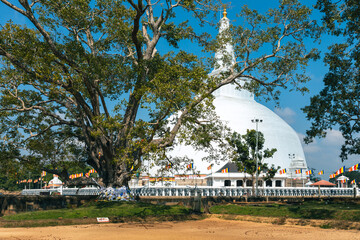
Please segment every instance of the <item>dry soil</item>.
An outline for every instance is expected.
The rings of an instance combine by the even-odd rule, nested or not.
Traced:
[[[105,239],[118,240],[146,239],[153,240],[173,240],[194,239],[199,240],[222,239],[270,240],[274,239],[279,240],[285,239],[298,240],[315,240],[319,239],[334,240],[343,239],[356,240],[360,240],[360,231],[356,230],[347,230],[323,229],[316,227],[306,226],[282,225],[277,225],[269,223],[262,223],[234,220],[227,220],[216,218],[208,218],[201,220],[177,222],[143,223],[132,223],[100,224],[69,226],[46,227],[34,228],[0,228],[0,239],[9,240],[7,239],[36,240],[69,240],[78,239],[85,240],[94,239],[101,240]]]

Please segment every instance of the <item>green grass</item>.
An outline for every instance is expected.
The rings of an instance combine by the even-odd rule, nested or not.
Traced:
[[[175,205],[171,206],[163,205],[156,205],[148,203],[136,202],[111,202],[99,201],[97,202],[92,202],[83,207],[53,210],[26,212],[2,217],[0,223],[0,227],[29,227],[46,226],[67,225],[96,223],[96,217],[109,217],[112,222],[141,221],[145,219],[149,221],[178,220],[198,219],[204,217],[204,215],[196,217],[192,214],[192,210],[183,206]],[[259,203],[255,205],[239,205],[235,204],[219,205],[212,206],[209,212],[213,214],[244,215],[271,217],[277,218],[280,220],[286,220],[287,218],[304,219],[304,220],[311,219],[336,220],[337,223],[324,223],[320,227],[324,228],[337,227],[341,222],[344,227],[348,227],[350,222],[360,222],[360,204],[335,202],[314,202],[305,202],[298,204],[267,204]]]
[[[119,218],[128,217],[134,217],[143,218],[149,216],[176,216],[187,215],[191,213],[191,210],[185,207],[181,206],[175,206],[155,205],[146,203],[132,202],[103,202],[102,201],[98,202],[92,203],[86,206],[73,209],[64,209],[54,210],[40,211],[21,213],[13,215],[4,216],[2,220],[11,220],[16,221],[29,220],[62,219],[76,219],[85,218],[108,217],[110,218],[115,217]]]
[[[338,220],[342,220],[358,222],[360,221],[360,204],[340,203],[316,202],[305,202],[302,204],[279,204],[259,205],[255,206],[247,205],[220,205],[214,206],[210,208],[210,212],[214,214],[224,214],[247,215],[255,216],[274,217],[284,217],[304,219],[317,219]]]

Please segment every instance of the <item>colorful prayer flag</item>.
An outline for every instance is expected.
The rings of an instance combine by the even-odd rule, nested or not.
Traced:
[[[313,174],[312,170],[309,170],[305,172],[307,174],[305,175],[309,175]]]
[[[228,173],[229,169],[230,168],[224,168],[226,169],[222,169],[221,172],[224,173]]]
[[[351,184],[356,184],[356,180],[355,179],[351,181]]]
[[[46,171],[42,171],[41,176],[42,177],[46,176]]]
[[[278,172],[281,174],[285,174],[286,173],[286,169],[282,169]]]
[[[77,178],[82,177],[85,175],[82,173],[76,173],[78,174],[73,174],[73,178]]]
[[[354,166],[350,167],[348,171],[350,172],[355,171],[359,169],[359,164],[355,164]]]
[[[211,170],[213,165],[212,164],[208,166],[207,169],[207,170]]]
[[[187,165],[187,169],[193,169],[193,163],[191,163]]]
[[[345,166],[341,167],[335,174],[336,175],[338,175],[345,172]]]
[[[301,174],[302,173],[302,169],[298,169],[296,170],[295,171],[296,174]]]
[[[322,170],[317,174],[319,175],[323,175],[324,174],[324,170]]]
[[[336,177],[336,174],[332,174],[328,177],[331,179]]]

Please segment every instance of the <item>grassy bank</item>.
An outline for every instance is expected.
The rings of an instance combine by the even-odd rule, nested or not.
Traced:
[[[301,219],[310,219],[333,220],[339,220],[360,222],[360,204],[350,203],[333,203],[324,201],[326,202],[304,202],[300,204],[269,204],[247,205],[234,205],[236,204],[220,205],[214,206],[210,208],[210,213],[217,214],[249,215],[252,216],[275,217],[281,217]]]
[[[92,202],[82,207],[65,209],[19,213],[19,214],[5,216],[0,219],[0,227],[32,227],[82,224],[92,224],[97,223],[96,217],[108,217],[112,223],[121,222],[148,222],[199,219],[203,218],[207,215],[193,215],[191,209],[179,205],[169,206],[138,202],[107,202],[100,201],[96,202]],[[253,221],[251,218],[268,218],[263,222],[270,222],[276,224],[283,224],[287,223],[299,225],[311,225],[326,228],[360,229],[360,204],[325,201],[313,201],[294,204],[289,204],[275,203],[271,204],[265,203],[255,203],[251,204],[247,203],[216,205],[209,209],[210,213],[220,217],[226,217],[226,219]],[[290,223],[292,218],[295,223]]]
[[[18,214],[1,217],[0,226],[7,227],[20,227],[43,226],[81,224],[96,223],[96,217],[109,217],[112,222],[137,221],[141,221],[148,218],[155,220],[175,220],[188,219],[191,215],[191,210],[183,206],[174,206],[156,205],[147,203],[135,202],[106,202],[101,201],[97,202],[94,202],[82,207],[71,209],[64,209],[41,211],[20,213]]]

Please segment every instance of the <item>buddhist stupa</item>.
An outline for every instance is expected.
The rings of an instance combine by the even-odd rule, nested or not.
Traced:
[[[304,178],[307,166],[302,146],[299,138],[296,132],[281,118],[267,107],[255,101],[253,94],[247,90],[243,89],[236,89],[236,84],[230,84],[222,87],[215,91],[213,104],[215,107],[215,111],[222,122],[235,131],[241,134],[245,134],[248,129],[256,129],[256,124],[251,120],[258,119],[263,121],[258,123],[258,130],[264,134],[265,141],[264,148],[276,148],[277,151],[272,158],[264,159],[270,165],[280,166],[282,169],[286,168],[286,174],[280,177]],[[169,153],[173,156],[183,157],[186,156],[193,159],[193,163],[194,171],[202,175],[207,175],[220,170],[228,161],[215,161],[211,170],[207,169],[210,163],[201,159],[206,156],[205,152],[194,150],[192,146],[181,145],[176,147]],[[223,50],[216,53],[215,58],[217,62],[216,67],[211,74],[215,74],[225,71],[229,68],[222,60],[225,53],[234,62],[235,58],[232,45],[228,43]],[[220,33],[228,28],[230,22],[225,13],[220,22]],[[244,84],[247,78],[241,78],[236,80],[239,84]],[[303,174],[295,174],[295,169],[302,169]]]

